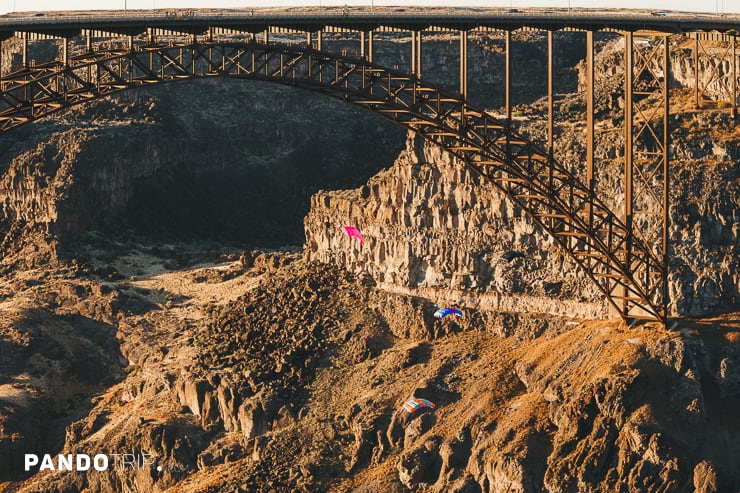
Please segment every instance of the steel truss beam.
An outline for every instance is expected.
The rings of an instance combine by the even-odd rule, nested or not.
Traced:
[[[625,36],[625,151],[624,184],[625,195],[623,220],[627,228],[628,235],[623,260],[626,268],[642,279],[646,294],[659,309],[660,318],[665,321],[668,315],[667,268],[669,246],[668,242],[669,154],[669,91],[670,57],[668,36],[639,36],[627,32]],[[635,240],[649,247],[655,259],[660,259],[659,268],[654,270],[633,270],[633,251]],[[642,308],[629,302],[630,295],[620,286],[614,285],[611,292],[613,298],[621,299],[621,315],[626,318],[637,318],[654,315],[649,313],[642,313]]]
[[[730,108],[734,117],[737,111],[738,94],[737,39],[735,34],[711,33],[696,32],[690,34],[694,39],[693,57],[695,84],[694,88],[696,109],[702,109],[708,107]],[[708,70],[699,71],[702,60],[707,65]],[[710,92],[714,93],[713,97]]]
[[[470,104],[459,94],[448,93],[424,83],[418,76],[372,64],[369,60],[315,51],[309,47],[259,43],[253,39],[248,43],[208,41],[166,45],[149,44],[126,50],[93,51],[70,57],[67,64],[52,63],[23,70],[3,76],[0,98],[0,133],[64,108],[131,88],[191,78],[223,77],[269,81],[319,92],[364,108],[415,131],[427,140],[440,146],[489,180],[549,233],[575,260],[625,318],[640,316],[652,319],[665,319],[665,310],[660,301],[660,281],[664,279],[664,252],[656,251],[643,235],[634,234],[631,214],[624,221],[591,192],[591,188],[544,151],[481,109]],[[652,168],[644,171],[648,180],[656,173]]]

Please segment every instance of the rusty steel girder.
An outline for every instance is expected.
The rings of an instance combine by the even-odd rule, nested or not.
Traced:
[[[313,50],[310,45],[302,46],[259,43],[252,39],[248,42],[216,42],[212,41],[136,46],[126,50],[94,51],[45,65],[27,68],[2,77],[0,100],[0,133],[64,108],[132,88],[190,78],[224,77],[269,81],[319,92],[364,108],[415,131],[462,161],[472,170],[487,178],[550,234],[559,245],[571,254],[622,317],[665,321],[668,311],[660,294],[664,288],[664,259],[643,236],[634,234],[628,222],[606,206],[588,183],[584,183],[551,155],[512,130],[511,126],[467,102],[463,96],[443,91],[425,83],[416,75],[375,65],[367,59],[339,55]]]
[[[737,37],[736,33],[694,32],[689,34],[694,40],[693,56],[695,109],[702,109],[706,107],[729,108],[734,117],[737,111],[738,96]],[[708,70],[700,70],[701,61],[707,66]]]

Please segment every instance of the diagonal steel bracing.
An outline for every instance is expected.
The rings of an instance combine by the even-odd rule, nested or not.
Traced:
[[[695,108],[700,109],[707,107],[729,107],[734,117],[736,113],[738,102],[738,72],[737,33],[695,32],[690,34],[694,41],[693,53]]]
[[[210,41],[184,44],[150,44],[126,50],[90,51],[76,57],[69,57],[66,64],[51,64],[27,69],[3,76],[0,98],[0,133],[69,106],[117,92],[150,84],[191,78],[224,77],[269,81],[319,92],[357,105],[414,130],[426,139],[442,147],[489,180],[550,233],[558,244],[569,252],[622,316],[665,320],[666,312],[660,296],[664,280],[663,252],[655,250],[647,237],[635,234],[629,226],[631,215],[624,218],[610,210],[587,183],[583,183],[549,154],[513,131],[510,126],[467,102],[462,95],[445,92],[425,83],[415,74],[405,73],[372,64],[369,60],[315,51],[311,47],[258,43],[252,40],[248,43]]]
[[[655,271],[647,270],[635,274],[645,277],[638,280],[646,287],[646,294],[662,311],[665,317],[668,309],[667,276],[667,265],[669,249],[668,239],[669,141],[669,91],[670,57],[668,36],[638,36],[632,33],[625,33],[625,120],[624,205],[623,219],[630,233],[623,256],[626,267],[632,266],[634,245],[636,241],[649,247],[654,257],[660,260]],[[630,303],[630,293],[624,293],[621,286],[615,284],[612,288],[612,298],[620,300],[622,314],[626,316],[648,316]]]

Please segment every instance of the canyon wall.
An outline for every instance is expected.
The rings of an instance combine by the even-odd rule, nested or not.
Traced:
[[[421,293],[437,301],[509,311],[541,312],[582,317],[604,316],[607,312],[602,296],[570,257],[544,232],[492,185],[436,147],[409,134],[407,146],[391,168],[380,173],[358,189],[317,193],[312,199],[311,210],[305,220],[306,241],[305,252],[309,259],[338,265],[358,274],[368,274],[385,289]],[[702,167],[675,165],[671,178],[676,185],[672,202],[670,235],[671,247],[669,282],[673,314],[706,315],[736,306],[740,284],[738,210],[737,173],[732,164],[705,163]],[[340,231],[345,224],[358,227],[366,239],[362,245]]]
[[[421,138],[410,135],[405,149],[391,168],[380,173],[358,189],[339,192],[320,192],[312,198],[311,210],[305,220],[306,240],[305,250],[309,259],[338,265],[358,274],[369,274],[385,289],[410,288],[449,302],[475,303],[499,310],[555,313],[580,317],[603,316],[606,308],[595,287],[589,283],[574,261],[557,247],[552,239],[490,183],[435,146],[424,144]],[[365,239],[362,245],[339,230],[343,225],[354,225],[360,229]],[[570,301],[554,304],[552,298]]]

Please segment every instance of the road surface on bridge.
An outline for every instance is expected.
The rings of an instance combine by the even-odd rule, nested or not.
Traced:
[[[701,31],[740,32],[740,15],[620,9],[553,9],[541,8],[514,9],[429,7],[425,8],[403,7],[381,7],[373,8],[369,7],[324,7],[224,9],[170,9],[114,11],[15,12],[0,17],[0,32],[29,31],[51,35],[83,29],[103,29],[133,31],[149,27],[196,30],[217,26],[249,31],[261,30],[266,26],[300,30],[316,30],[325,26],[361,31],[371,30],[380,26],[402,30],[442,29],[465,30],[480,28],[507,29],[532,28],[545,30],[574,29],[596,30],[651,31],[674,33]]]

